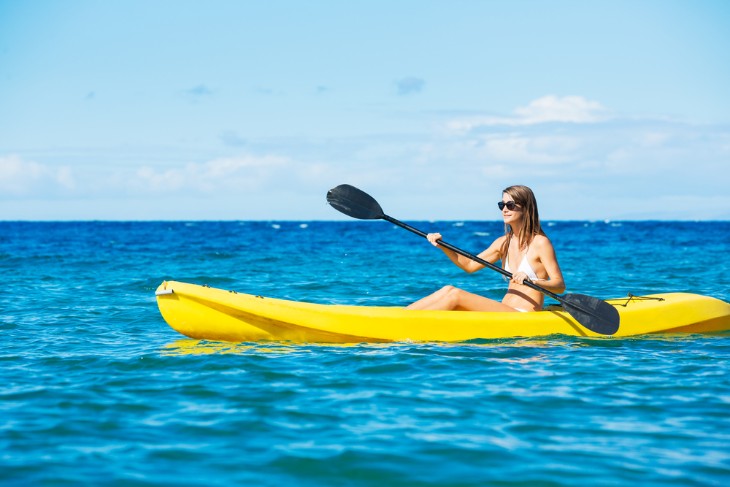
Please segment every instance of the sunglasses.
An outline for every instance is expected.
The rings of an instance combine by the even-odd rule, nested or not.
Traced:
[[[497,204],[500,210],[503,210],[506,206],[509,211],[514,211],[519,205],[512,201],[505,202],[501,201],[500,200]]]

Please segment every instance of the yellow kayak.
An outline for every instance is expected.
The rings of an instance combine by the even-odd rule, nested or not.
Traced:
[[[180,282],[166,281],[159,286],[156,292],[159,309],[166,322],[179,333],[195,339],[235,342],[272,341],[346,343],[374,342],[433,341],[456,342],[478,339],[543,336],[556,334],[597,337],[602,336],[584,328],[559,306],[549,306],[544,311],[522,313],[407,310],[399,307],[328,305],[292,301],[251,295]],[[621,337],[661,333],[704,333],[730,330],[730,304],[716,298],[690,293],[665,293],[638,297],[634,296],[607,300],[620,314],[620,329],[612,336]]]

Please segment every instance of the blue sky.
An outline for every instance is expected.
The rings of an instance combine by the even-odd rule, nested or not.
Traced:
[[[697,220],[730,219],[730,1],[682,1],[310,1],[35,1],[0,0],[0,219],[56,220],[83,219],[146,220],[171,219],[345,219],[325,204],[326,190],[341,183],[353,184],[375,196],[388,214],[401,219],[499,219],[495,204],[503,187],[524,183],[535,189],[543,219],[682,219]]]

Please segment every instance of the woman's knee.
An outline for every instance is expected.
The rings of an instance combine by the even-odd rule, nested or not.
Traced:
[[[462,290],[454,286],[449,285],[444,287],[445,292],[444,293],[445,299],[447,303],[448,308],[453,309],[459,306]]]

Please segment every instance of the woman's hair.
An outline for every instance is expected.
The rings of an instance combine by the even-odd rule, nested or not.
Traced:
[[[516,185],[505,188],[502,193],[508,194],[520,208],[523,213],[523,217],[521,221],[522,228],[518,229],[520,236],[519,247],[522,248],[530,245],[535,235],[544,235],[540,223],[536,199],[533,192],[529,187],[522,185]],[[507,244],[514,234],[514,230],[511,225],[505,224],[505,233],[507,237]]]

